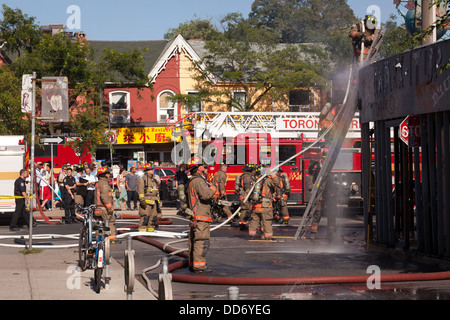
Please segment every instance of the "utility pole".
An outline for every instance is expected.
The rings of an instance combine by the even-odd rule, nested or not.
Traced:
[[[35,189],[35,170],[34,163],[35,141],[35,128],[36,106],[36,72],[33,72],[32,81],[32,97],[31,101],[32,107],[32,113],[31,117],[32,122],[31,129],[31,136],[30,159],[30,196],[34,196],[35,199],[37,193]],[[30,210],[29,217],[29,250],[32,250],[32,243],[33,223],[34,219],[33,218],[33,202],[29,206]],[[32,201],[32,198],[28,201]]]
[[[435,1],[433,0],[422,0],[422,31],[434,25],[435,25],[436,19],[436,5],[430,5]],[[422,45],[426,45],[434,43],[437,41],[436,36],[436,29],[434,26],[432,33],[428,35],[426,35],[422,41]]]

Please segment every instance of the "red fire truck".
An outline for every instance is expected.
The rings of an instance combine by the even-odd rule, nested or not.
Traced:
[[[247,163],[264,164],[271,166],[281,164],[290,159],[287,163],[283,164],[281,168],[288,176],[291,186],[291,193],[287,204],[305,204],[309,198],[309,193],[306,188],[306,177],[308,173],[308,167],[311,160],[322,160],[320,144],[315,144],[317,138],[319,113],[266,113],[238,112],[208,113],[197,113],[193,124],[195,136],[203,140],[203,150],[209,149],[206,157],[213,157],[215,165],[208,167],[208,179],[212,179],[212,177],[220,168],[221,163],[229,164],[227,173],[228,181],[226,188],[229,200],[238,200],[234,192],[235,177],[243,173],[243,168]],[[349,206],[362,206],[361,192],[361,150],[360,127],[358,117],[356,116],[345,140],[333,170],[333,179],[337,179],[349,197],[343,197]],[[300,156],[289,159],[293,156],[301,152],[305,150]]]

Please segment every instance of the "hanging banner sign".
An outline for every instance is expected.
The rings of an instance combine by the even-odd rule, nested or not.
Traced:
[[[69,122],[68,94],[68,81],[67,77],[44,77],[42,80],[42,121],[51,123],[52,122]]]

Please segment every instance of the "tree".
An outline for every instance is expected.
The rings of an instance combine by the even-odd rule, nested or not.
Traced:
[[[189,21],[182,23],[180,23],[178,27],[174,28],[170,28],[164,35],[164,39],[169,40],[175,38],[180,33],[186,40],[195,39],[209,40],[211,37],[218,32],[209,19],[200,19],[195,17],[195,18]]]
[[[35,18],[22,13],[21,9],[12,9],[3,3],[2,8],[3,20],[0,20],[0,40],[4,41],[4,50],[8,53],[13,53],[20,56],[23,51],[31,52],[32,48],[38,43],[41,34],[40,27],[35,22]]]
[[[76,134],[79,139],[72,142],[72,147],[81,154],[94,153],[99,145],[108,143],[104,133],[107,128],[107,108],[103,102],[103,93],[106,82],[114,82],[121,86],[143,86],[148,85],[149,79],[144,70],[144,59],[140,50],[133,50],[120,53],[110,49],[106,49],[102,52],[97,52],[86,42],[74,41],[63,32],[55,35],[40,33],[39,37],[33,41],[33,45],[27,49],[9,66],[11,76],[15,76],[14,85],[7,90],[12,96],[20,92],[22,75],[36,72],[38,78],[49,76],[66,76],[69,80],[69,91],[70,119],[68,123],[49,125],[48,129],[50,133],[72,132]],[[10,120],[7,130],[13,131]],[[24,22],[18,21],[16,25],[21,26]],[[10,11],[4,5],[4,11]],[[27,18],[24,14],[23,19],[35,19]]]
[[[332,58],[336,61],[336,65],[341,65],[343,62],[350,63],[352,54],[351,44],[347,35],[352,24],[357,20],[352,10],[345,0],[255,0],[252,5],[252,9],[249,15],[249,21],[253,26],[267,28],[276,32],[280,35],[280,41],[283,43],[322,43],[330,53]]]
[[[207,41],[205,45],[207,53],[202,60],[203,69],[201,74],[197,79],[198,98],[206,103],[222,105],[243,111],[251,111],[262,99],[269,98],[273,100],[279,100],[286,96],[292,88],[318,86],[325,84],[324,72],[327,59],[327,55],[320,46],[292,45],[279,45],[279,34],[272,30],[253,26],[239,14],[233,13],[228,15],[221,21],[224,31]],[[175,96],[176,100],[187,105],[196,103],[182,94]],[[241,89],[245,92],[245,100],[233,95],[233,87]]]
[[[30,132],[29,122],[25,119],[23,114],[21,111],[21,82],[8,68],[0,68],[0,135],[20,135]]]
[[[386,32],[379,50],[379,55],[381,59],[387,58],[403,53],[407,50],[412,49],[420,43],[409,34],[404,25],[397,25],[395,15],[391,15],[389,19],[382,25]]]

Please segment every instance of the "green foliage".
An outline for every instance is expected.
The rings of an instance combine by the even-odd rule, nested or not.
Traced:
[[[381,45],[379,50],[379,54],[382,59],[391,57],[400,54],[404,53],[406,50],[410,50],[420,44],[409,34],[404,25],[397,25],[395,16],[391,15],[389,19],[383,26],[386,31]]]
[[[279,34],[273,30],[253,26],[238,13],[230,13],[222,21],[223,32],[217,34],[205,43],[205,48],[207,52],[202,61],[203,73],[197,80],[198,99],[202,99],[203,102],[221,105],[243,111],[250,111],[254,109],[257,103],[270,94],[271,99],[277,100],[283,98],[294,88],[302,87],[319,86],[325,83],[324,71],[329,64],[328,57],[321,46],[305,45],[287,45],[279,44]],[[244,90],[246,97],[245,101],[234,97],[232,90],[233,85]],[[187,105],[195,103],[185,99],[191,99],[185,95],[177,95],[174,99]],[[217,82],[229,84],[225,86],[217,85]]]
[[[29,32],[24,34],[13,28],[20,28],[24,25],[30,25],[35,19],[22,14],[20,10],[12,10],[3,5],[3,13],[5,20],[0,22],[0,26],[5,25],[6,18],[15,13],[16,21],[9,17],[8,28],[0,29],[0,38],[6,37],[9,33],[17,35],[14,49],[21,52],[9,68],[5,67],[0,74],[0,114],[6,113],[0,124],[0,132],[9,132],[19,134],[27,134],[29,130],[28,122],[22,119],[24,115],[20,112],[20,95],[22,75],[36,72],[38,79],[47,76],[66,76],[69,81],[69,92],[70,122],[56,125],[52,123],[47,129],[53,134],[64,132],[75,133],[79,139],[71,143],[74,149],[81,154],[94,153],[100,144],[109,144],[104,134],[108,124],[108,107],[103,104],[103,93],[106,82],[114,82],[121,86],[143,86],[148,85],[149,80],[144,70],[144,59],[141,51],[135,50],[119,53],[113,50],[107,49],[100,53],[91,48],[88,42],[73,41],[63,33],[52,35],[40,33],[30,42]],[[1,77],[10,77],[10,82],[1,81]],[[9,112],[10,108],[18,112]],[[32,30],[37,29],[34,24]],[[27,48],[24,43],[30,44]]]
[[[187,40],[193,39],[197,39],[208,40],[218,32],[209,19],[200,19],[195,17],[191,20],[183,23],[180,23],[178,27],[174,28],[170,28],[164,35],[164,39],[169,40],[175,38],[179,33]]]
[[[12,9],[3,3],[2,10],[3,20],[0,20],[0,39],[6,42],[3,48],[6,52],[16,54],[19,56],[23,50],[31,52],[34,46],[39,42],[39,38],[41,34],[39,26],[35,22],[35,18],[22,13],[21,9]]]
[[[0,135],[20,135],[30,131],[29,122],[24,117],[24,115],[21,111],[21,81],[9,70],[5,68],[0,68]]]

